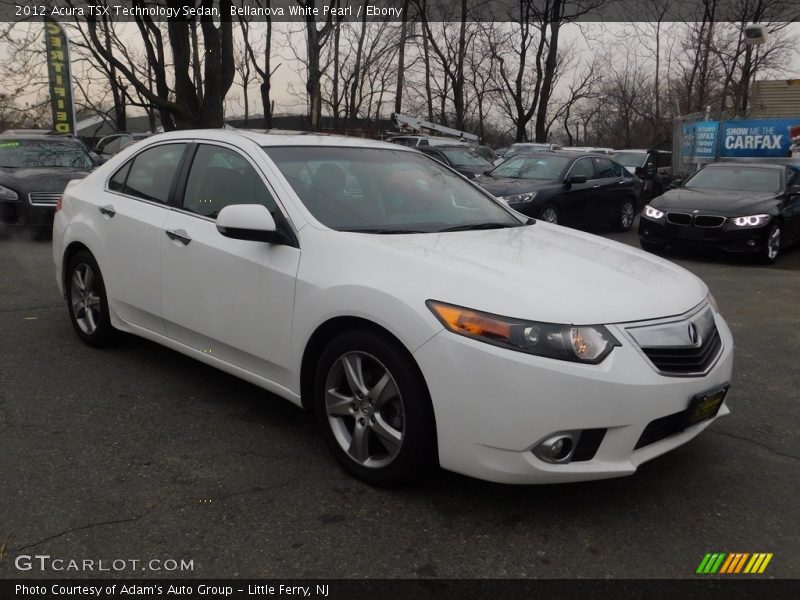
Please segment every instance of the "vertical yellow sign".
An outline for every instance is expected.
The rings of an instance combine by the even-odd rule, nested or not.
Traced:
[[[53,131],[64,134],[69,133],[75,133],[75,121],[70,67],[69,42],[65,31],[61,24],[51,18],[45,17],[46,54],[48,67],[53,125]]]

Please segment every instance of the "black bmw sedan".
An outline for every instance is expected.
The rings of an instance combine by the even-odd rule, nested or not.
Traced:
[[[631,226],[638,208],[637,201],[640,195],[638,179],[619,164],[606,157],[592,154],[550,151],[519,154],[503,163],[484,176],[476,179],[476,183],[506,203],[512,208],[530,217],[536,217],[554,223],[569,225],[585,225],[608,224],[620,231],[627,231]]]
[[[736,253],[755,253],[763,263],[775,262],[783,248],[800,241],[800,167],[788,165],[717,163],[707,166],[693,175],[680,186],[655,199],[646,207],[639,224],[640,243],[643,249],[656,252],[670,246],[706,247]]]
[[[85,177],[94,166],[94,162],[82,144],[75,139],[54,135],[30,134],[17,136],[0,135],[0,222],[7,224],[18,224],[29,228],[38,236],[45,236],[51,231],[56,204],[69,180]]]

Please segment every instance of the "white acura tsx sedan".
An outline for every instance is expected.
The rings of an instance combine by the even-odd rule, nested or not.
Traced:
[[[629,475],[642,463],[686,442],[729,411],[725,403],[734,357],[732,336],[703,281],[674,264],[628,246],[540,221],[527,220],[436,160],[403,146],[349,138],[217,130],[176,132],[154,136],[127,149],[66,189],[55,216],[53,243],[56,276],[77,335],[93,347],[108,343],[119,330],[142,336],[246,380],[314,412],[333,455],[352,475],[377,486],[401,483],[436,465],[475,477],[507,483],[567,482]]]

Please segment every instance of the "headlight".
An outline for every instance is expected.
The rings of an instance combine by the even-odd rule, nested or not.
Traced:
[[[613,348],[621,343],[603,326],[573,326],[520,320],[477,311],[436,301],[430,300],[425,303],[446,329],[454,333],[505,348],[539,356],[562,360],[592,364],[597,364],[603,361]]]
[[[18,196],[16,192],[4,186],[0,186],[0,200],[7,201],[18,201]]]
[[[757,214],[759,215],[754,215],[738,217],[733,219],[734,225],[741,227],[754,226],[758,226],[763,224],[770,219],[770,215],[764,214]]]
[[[664,216],[664,213],[648,205],[645,209],[645,215],[650,218],[655,219],[659,219]]]
[[[507,196],[502,199],[509,204],[513,204],[528,203],[534,200],[536,196],[536,192],[530,192],[532,193],[527,193],[515,195]]]
[[[707,296],[707,300],[710,305],[714,311],[714,312],[719,313],[719,308],[717,302],[712,294],[710,292]]]

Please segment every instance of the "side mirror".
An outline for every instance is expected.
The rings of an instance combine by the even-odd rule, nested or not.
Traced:
[[[788,190],[787,191],[787,197],[790,198],[796,197],[800,197],[800,184],[796,184],[791,186],[790,186]]]
[[[221,235],[234,239],[272,243],[276,242],[279,238],[275,222],[271,214],[265,206],[256,204],[238,204],[224,207],[217,216],[217,229]]]
[[[577,175],[573,175],[565,179],[565,184],[571,185],[572,184],[582,184],[587,182],[588,180],[586,176]]]
[[[675,189],[680,187],[682,183],[682,179],[673,179],[669,186],[670,189]]]

